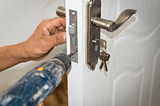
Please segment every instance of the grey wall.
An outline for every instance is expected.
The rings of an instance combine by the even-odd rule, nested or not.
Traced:
[[[64,6],[64,0],[0,0],[0,47],[6,45],[10,45],[18,43],[23,41],[27,39],[33,32],[39,23],[43,20],[44,20],[56,17],[56,15],[55,11],[58,5],[59,6]],[[44,59],[40,61],[32,61],[24,63],[19,64],[2,72],[0,72],[0,95],[4,93],[7,89],[17,81],[26,73],[37,65],[43,61],[47,61],[58,53],[67,51],[66,50],[66,46],[64,43],[63,45],[55,47],[55,49]]]

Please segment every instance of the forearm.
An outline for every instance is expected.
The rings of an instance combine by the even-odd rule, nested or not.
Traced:
[[[27,58],[27,56],[24,50],[23,43],[19,43],[19,44],[12,45],[0,47],[0,71],[1,71],[8,68],[13,66],[19,63],[30,60],[31,59]]]
[[[62,44],[66,42],[66,38],[65,27],[66,27],[65,20],[64,18],[57,18],[49,20],[40,23],[37,27],[36,29],[30,37],[25,41],[21,43],[13,45],[8,46],[0,47],[0,71],[1,71],[8,68],[13,66],[19,63],[28,61],[33,60],[38,60],[42,59],[47,56],[52,49],[56,46]]]

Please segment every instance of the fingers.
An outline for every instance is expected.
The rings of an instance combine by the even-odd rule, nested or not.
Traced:
[[[53,29],[50,31],[50,35],[53,35],[61,32],[65,32],[65,28],[61,26],[61,27]]]
[[[51,35],[47,37],[49,41],[48,44],[50,41],[50,45],[51,43],[53,47],[64,43],[66,42],[66,32],[65,34],[66,20],[63,18],[56,18],[43,22],[42,27],[43,27],[42,30],[42,34],[45,35]]]
[[[60,30],[64,29],[63,30],[66,28],[66,22],[65,18],[57,17],[59,18],[55,18],[47,21],[47,23],[48,23],[46,27],[48,27],[46,28],[50,30],[50,31],[55,28],[60,28]]]
[[[57,30],[61,31],[65,31],[65,27],[61,26],[57,28],[59,29]]]
[[[42,27],[43,31],[41,32],[45,35],[48,35],[47,31],[48,29],[49,34],[52,35],[53,35],[60,32],[64,32],[66,27],[66,20],[64,18],[58,17],[60,18],[56,18],[42,22],[41,26],[39,27]]]
[[[50,36],[50,34],[46,27],[45,27],[43,28],[42,29],[42,33],[43,35]]]
[[[55,21],[54,26],[56,27],[60,27],[61,26],[66,27],[66,19],[65,18],[58,17],[58,18],[53,19],[55,20],[50,19],[52,20],[50,21]]]
[[[58,33],[54,35],[50,36],[50,42],[53,42],[53,47],[61,44],[66,43],[66,32],[62,32]]]

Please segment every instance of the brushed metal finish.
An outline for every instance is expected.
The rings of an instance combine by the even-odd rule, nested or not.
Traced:
[[[71,26],[75,27],[72,29],[74,30],[72,34],[70,30],[69,32],[70,38],[70,52],[72,52],[76,50],[78,51],[78,38],[77,31],[78,33],[77,28],[77,23],[78,25],[77,20],[77,11],[73,10],[69,10],[69,22],[70,26]],[[71,58],[72,61],[78,63],[78,52],[76,52]],[[71,30],[71,28],[68,29]]]
[[[76,50],[78,51],[78,43],[77,28],[77,11],[71,10],[69,10],[69,24],[70,24],[68,28],[69,28],[70,42],[70,51],[71,53]],[[58,6],[56,12],[57,15],[61,17],[66,17],[66,14],[65,7],[61,6]],[[78,52],[76,52],[71,58],[72,61],[78,63]]]
[[[102,28],[110,32],[112,32],[116,30],[124,23],[134,14],[135,14],[137,10],[131,9],[127,9],[123,11],[119,16],[115,22],[111,20],[107,20],[102,18],[96,17],[91,17],[91,23],[96,26],[100,28]]]
[[[66,17],[65,7],[61,6],[58,6],[56,10],[56,14],[61,17]]]
[[[92,70],[94,70],[96,65],[98,61],[98,57],[99,49],[100,51],[99,45],[96,44],[91,41],[95,41],[100,39],[100,28],[95,26],[91,23],[91,17],[101,17],[101,0],[91,0],[88,2],[87,9],[87,61],[88,67]]]

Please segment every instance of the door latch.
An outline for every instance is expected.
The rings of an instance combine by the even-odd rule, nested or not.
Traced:
[[[116,30],[125,22],[135,13],[136,13],[136,10],[132,9],[127,9],[122,12],[119,16],[115,22],[111,20],[102,19],[101,16],[101,0],[91,0],[88,2],[87,9],[87,63],[90,69],[93,70],[94,70],[96,65],[98,61],[98,54],[100,50],[100,46],[98,42],[100,38],[100,28],[104,29],[110,32],[112,32]]]
[[[78,42],[77,27],[77,11],[73,10],[69,10],[69,24],[70,24],[68,28],[68,30],[70,37],[70,52],[72,52],[76,50],[77,52],[78,50]],[[65,17],[66,15],[65,8],[62,6],[58,6],[56,12],[57,15],[61,17]],[[74,54],[71,58],[72,61],[78,63],[78,52]]]

